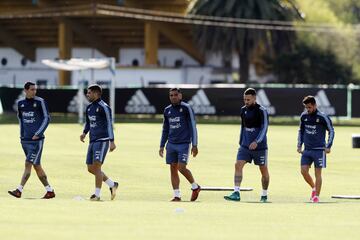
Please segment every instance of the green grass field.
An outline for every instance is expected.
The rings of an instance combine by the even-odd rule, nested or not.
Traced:
[[[242,202],[226,202],[223,198],[224,192],[202,192],[197,202],[186,201],[178,203],[169,202],[172,196],[168,167],[157,154],[161,128],[161,124],[116,124],[115,132],[117,148],[115,152],[108,153],[103,170],[113,179],[120,182],[119,197],[111,202],[108,187],[103,186],[101,202],[91,202],[87,200],[79,200],[79,196],[86,199],[93,193],[94,178],[86,172],[85,157],[87,146],[78,140],[83,127],[73,124],[51,124],[47,130],[42,162],[51,184],[55,189],[57,196],[54,200],[41,200],[44,190],[34,171],[26,186],[22,199],[16,199],[7,194],[7,190],[15,188],[18,184],[23,170],[24,158],[18,136],[19,130],[17,125],[2,125],[0,127],[0,146],[0,239],[52,239],[251,239],[355,239],[359,236],[360,216],[360,200],[336,200],[331,198],[332,194],[360,195],[360,149],[351,149],[351,134],[360,132],[360,128],[350,127],[335,127],[335,142],[331,153],[328,157],[328,167],[323,174],[323,189],[320,204],[309,204],[310,188],[305,184],[299,171],[299,156],[296,152],[297,127],[279,126],[270,126],[268,137],[269,145],[269,166],[271,177],[269,196],[271,203],[265,204],[258,203],[261,189],[259,170],[253,165],[246,165],[242,187],[254,187],[253,192],[242,192]],[[198,128],[199,134],[199,156],[190,160],[189,166],[200,185],[207,186],[233,186],[233,167],[238,145],[239,125],[213,125],[199,124]],[[182,198],[187,201],[190,197],[190,185],[181,177]]]

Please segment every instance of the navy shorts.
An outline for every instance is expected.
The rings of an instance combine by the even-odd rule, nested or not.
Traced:
[[[34,165],[40,165],[41,163],[41,157],[43,148],[44,140],[43,138],[42,140],[36,141],[21,141],[21,144],[26,157],[26,161],[31,163]]]
[[[182,163],[187,164],[189,155],[190,144],[188,143],[177,144],[167,143],[166,148],[166,162],[167,164],[178,163],[178,162]]]
[[[315,168],[326,168],[326,154],[324,150],[304,150],[302,154],[301,161],[301,165],[308,165],[310,166],[314,162]]]
[[[101,163],[104,163],[105,157],[107,153],[109,146],[109,141],[99,141],[97,142],[91,142],[89,145],[87,155],[86,164],[89,165],[94,164],[94,161],[97,161]]]
[[[244,161],[251,163],[253,160],[255,165],[263,166],[267,166],[268,160],[268,158],[267,149],[261,150],[251,150],[241,147],[238,150],[237,156],[237,160],[246,160]]]

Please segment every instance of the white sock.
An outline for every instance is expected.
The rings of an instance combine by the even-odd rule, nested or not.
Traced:
[[[190,188],[194,189],[197,189],[198,188],[198,184],[194,182],[195,183],[190,184],[193,186]]]
[[[267,196],[268,192],[267,194],[268,191],[263,189],[262,192],[262,196]]]
[[[180,192],[180,190],[178,189],[174,189],[174,197],[176,197],[180,198],[181,197]]]
[[[20,185],[16,188],[21,192],[22,192],[24,187],[25,186]]]
[[[95,188],[95,195],[98,197],[100,197],[100,194],[101,188]]]
[[[52,192],[53,190],[51,186],[50,185],[46,185],[48,186],[45,186],[46,191],[48,192]]]
[[[109,177],[105,182],[110,188],[114,187],[114,183]]]
[[[240,192],[240,186],[235,186],[234,189],[235,192]]]
[[[315,186],[313,189],[312,187],[312,191],[316,191],[316,190]]]

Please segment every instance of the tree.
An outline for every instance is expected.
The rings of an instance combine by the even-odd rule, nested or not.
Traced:
[[[297,43],[292,52],[282,53],[274,59],[267,59],[268,64],[272,66],[274,74],[276,74],[278,78],[278,82],[285,83],[290,83],[294,84],[298,83],[311,84],[347,84],[355,81],[353,76],[351,67],[339,61],[336,57],[334,53],[329,50],[323,50],[318,48],[310,47],[303,43]]]
[[[332,10],[338,14],[336,15],[346,23],[350,23],[355,24],[360,23],[360,2],[357,0],[328,0],[329,5]]]
[[[312,48],[314,53],[331,53],[335,56],[337,64],[351,68],[352,79],[343,82],[345,83],[349,81],[360,83],[360,36],[354,24],[358,22],[356,19],[356,14],[360,19],[360,15],[355,13],[360,9],[360,3],[356,0],[297,0],[297,3],[305,14],[307,23],[325,23],[330,24],[334,27],[333,31],[327,32],[297,32],[297,41],[298,46],[305,45],[309,48]],[[320,58],[320,60],[324,60],[324,58]]]
[[[241,82],[247,82],[249,79],[249,70],[250,60],[255,50],[261,43],[265,45],[269,52],[275,52],[291,48],[291,40],[295,35],[289,32],[277,31],[259,30],[236,28],[227,28],[208,26],[194,26],[195,39],[200,49],[204,52],[208,51],[213,52],[221,52],[225,59],[229,59],[234,51],[238,54],[240,63],[239,73]],[[292,0],[197,0],[193,7],[189,12],[192,14],[225,17],[248,19],[277,20],[284,21],[289,21],[297,19],[301,19],[301,15]]]

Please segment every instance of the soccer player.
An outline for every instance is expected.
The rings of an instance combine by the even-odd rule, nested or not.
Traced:
[[[111,201],[115,198],[119,183],[113,181],[103,172],[101,168],[108,150],[111,152],[115,150],[116,146],[114,142],[114,137],[112,124],[111,109],[101,98],[102,92],[102,88],[98,85],[90,85],[87,90],[87,98],[92,103],[88,105],[86,109],[86,123],[83,132],[80,136],[80,139],[83,143],[87,133],[90,132],[89,136],[90,140],[87,155],[86,163],[89,172],[95,176],[95,192],[90,197],[90,201],[100,201],[100,193],[103,180],[109,187],[111,195]]]
[[[8,191],[9,194],[17,198],[21,197],[25,185],[31,174],[32,167],[34,168],[39,179],[46,189],[46,193],[43,197],[43,199],[50,199],[55,197],[54,189],[49,185],[46,174],[41,165],[41,158],[45,136],[44,133],[50,121],[50,117],[47,105],[44,99],[36,96],[37,89],[35,84],[31,82],[26,82],[24,86],[25,98],[17,102],[18,113],[17,114],[20,126],[20,134],[21,144],[26,157],[25,162],[25,167],[20,184],[14,191]]]
[[[243,177],[243,169],[246,163],[251,163],[253,160],[255,165],[258,165],[262,176],[261,180],[262,184],[262,192],[260,200],[262,202],[267,202],[267,192],[270,178],[267,165],[268,163],[267,148],[267,137],[266,137],[268,126],[268,114],[266,108],[256,103],[256,91],[252,87],[245,90],[243,97],[245,105],[241,109],[241,117],[242,123],[241,123],[240,146],[237,155],[237,160],[235,164],[234,185],[234,192],[228,196],[224,196],[225,200],[236,201],[240,201],[240,187]]]
[[[166,144],[166,163],[170,165],[171,181],[174,192],[174,198],[170,201],[181,201],[181,196],[179,188],[180,181],[178,171],[188,180],[191,185],[192,193],[190,201],[194,201],[198,198],[201,188],[195,181],[191,172],[187,167],[189,153],[190,143],[192,143],[191,153],[195,158],[198,154],[197,141],[197,133],[195,117],[194,113],[189,104],[182,101],[182,94],[180,88],[172,88],[169,92],[169,96],[171,104],[164,109],[164,116],[162,134],[159,153],[160,157],[163,157],[165,144]]]
[[[334,129],[330,118],[325,114],[317,109],[316,100],[314,96],[306,96],[303,100],[303,104],[306,110],[301,114],[300,121],[300,128],[298,134],[297,152],[302,154],[301,159],[301,173],[305,181],[309,184],[312,189],[311,198],[310,200],[315,203],[318,203],[322,184],[322,168],[326,168],[326,154],[330,153],[334,138]],[[309,171],[312,163],[314,163],[315,169],[315,185],[312,177],[310,176]],[[326,131],[328,131],[328,140],[326,144],[325,140]],[[302,149],[303,143],[305,147],[303,151]]]

